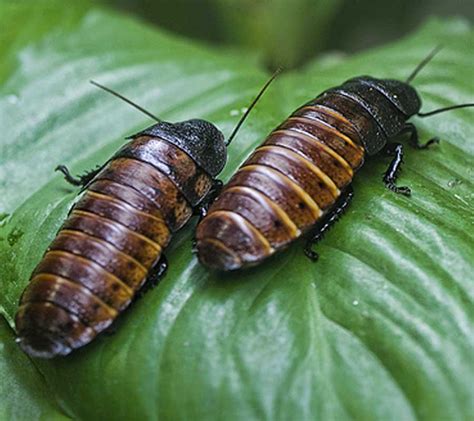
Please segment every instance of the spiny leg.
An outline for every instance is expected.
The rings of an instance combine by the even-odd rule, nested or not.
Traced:
[[[153,267],[149,274],[147,279],[147,283],[150,287],[154,287],[158,284],[161,279],[165,274],[168,268],[168,263],[167,259],[165,255],[162,255],[160,259],[157,264]]]
[[[418,134],[417,129],[414,124],[410,123],[406,123],[406,124],[401,133],[401,134],[408,133],[410,134],[410,138],[409,141],[411,145],[412,146],[417,149],[425,149],[434,144],[438,144],[439,142],[439,138],[435,137],[429,140],[424,144],[420,143]]]
[[[354,195],[352,185],[349,185],[338,199],[329,213],[324,216],[313,231],[310,238],[307,240],[304,251],[307,257],[316,262],[319,256],[318,253],[313,250],[313,247],[334,224],[340,217],[348,207]]]
[[[396,185],[396,181],[403,162],[403,145],[399,143],[388,143],[385,149],[385,153],[393,157],[391,162],[384,175],[383,180],[386,187],[396,193],[402,194],[406,196],[410,196],[411,192],[410,188],[405,186],[399,187]]]
[[[207,215],[209,207],[215,200],[220,193],[223,187],[223,183],[221,180],[215,179],[211,188],[199,206],[194,209],[194,214],[199,216],[199,222]],[[194,254],[197,252],[195,235],[193,235],[192,242],[192,251]]]
[[[403,146],[398,143],[391,143],[386,145],[385,152],[389,155],[394,156],[394,157],[384,175],[383,179],[386,187],[395,192],[407,196],[411,196],[411,189],[405,186],[401,187],[396,186],[396,180],[403,161]],[[417,128],[411,123],[406,123],[406,124],[401,133],[401,134],[408,133],[410,134],[410,144],[417,149],[425,149],[434,144],[439,143],[439,139],[435,137],[429,140],[424,144],[420,144]]]
[[[156,265],[152,267],[145,282],[142,286],[137,292],[132,300],[132,304],[133,303],[144,296],[144,294],[157,285],[166,272],[168,265],[166,257],[163,254],[160,259]],[[114,323],[101,333],[107,336],[114,335],[117,331],[117,320]]]
[[[147,279],[136,295],[136,299],[143,297],[143,295],[151,289],[158,285],[159,282],[165,274],[167,270],[168,266],[168,262],[167,261],[166,256],[162,255],[160,259],[156,265],[152,267],[148,275]]]
[[[207,215],[208,210],[210,206],[215,200],[220,193],[223,187],[223,183],[220,179],[215,179],[209,191],[202,201],[194,210],[194,214],[199,216],[199,222]]]
[[[71,184],[75,186],[80,186],[84,187],[100,172],[103,166],[97,168],[93,170],[89,171],[78,177],[72,176],[68,168],[64,165],[58,165],[55,169],[55,171],[60,171],[64,176],[66,181]]]

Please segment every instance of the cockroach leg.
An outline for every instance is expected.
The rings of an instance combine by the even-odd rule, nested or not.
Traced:
[[[420,143],[418,134],[417,129],[413,123],[406,123],[404,128],[401,133],[403,134],[405,133],[409,133],[410,137],[409,141],[412,147],[416,149],[426,149],[430,146],[435,144],[439,144],[439,138],[435,137],[427,141],[426,143],[422,144]]]
[[[389,143],[385,148],[385,153],[390,156],[394,156],[389,166],[384,175],[383,179],[385,186],[393,192],[407,196],[411,196],[411,191],[409,187],[405,186],[398,187],[395,183],[402,165],[404,152],[403,151],[403,145],[399,143]]]
[[[311,234],[311,237],[308,239],[304,248],[304,252],[307,257],[313,261],[317,261],[319,257],[318,253],[313,250],[313,246],[318,242],[319,242],[324,235],[334,224],[346,210],[351,202],[354,195],[352,185],[349,185],[337,200],[330,212],[323,217]]]
[[[205,217],[207,216],[210,205],[212,204],[219,195],[223,187],[223,182],[218,179],[214,179],[211,188],[208,193],[203,200],[201,204],[194,209],[193,213],[199,217],[199,222]],[[191,249],[193,254],[197,254],[197,242],[196,237],[194,232],[191,242]]]
[[[166,256],[162,255],[160,259],[156,265],[151,269],[149,273],[146,281],[137,293],[135,299],[139,299],[143,297],[148,291],[156,287],[165,274],[168,268],[168,264]]]
[[[218,179],[214,179],[211,188],[201,203],[194,210],[194,214],[199,216],[199,222],[207,215],[209,207],[215,200],[220,193],[223,187],[223,182]],[[194,245],[194,240],[193,243]]]
[[[109,327],[102,332],[103,335],[106,336],[111,336],[116,334],[117,332],[117,327],[116,323],[112,323]]]
[[[168,263],[167,259],[165,255],[162,255],[160,259],[156,265],[154,266],[150,272],[146,282],[147,288],[152,288],[156,286],[165,274],[168,268]]]
[[[96,169],[89,171],[78,177],[72,176],[68,168],[64,165],[58,165],[54,170],[61,172],[64,176],[65,180],[69,183],[75,186],[80,186],[84,187],[99,173],[102,167],[98,166]]]

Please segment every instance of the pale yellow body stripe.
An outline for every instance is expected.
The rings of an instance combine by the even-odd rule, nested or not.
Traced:
[[[75,259],[83,263],[83,264],[98,267],[102,271],[112,278],[115,282],[120,283],[126,285],[122,280],[99,264],[89,259],[79,255],[73,253],[68,251],[58,250],[49,250],[44,256],[53,255],[57,255],[65,257],[69,259]],[[127,285],[128,288],[132,291],[131,294],[134,294],[133,290]]]
[[[83,293],[91,297],[100,303],[111,315],[111,317],[115,317],[118,313],[118,311],[106,303],[99,297],[94,293],[83,285],[73,281],[69,279],[55,274],[47,273],[38,273],[33,277],[31,281],[37,279],[38,282],[57,282],[63,284],[68,284],[72,285],[76,288],[80,289]],[[42,280],[41,278],[47,278]]]
[[[75,314],[65,309],[54,303],[48,301],[40,302],[27,302],[20,305],[17,312],[17,316],[23,317],[24,315],[25,308],[31,305],[40,305],[44,307],[59,309],[62,311],[67,313],[70,318],[81,325],[83,332],[87,332],[87,335],[92,335],[93,339],[99,332],[95,329],[91,327],[86,324]],[[65,344],[68,348],[68,353],[72,350],[77,349],[77,345],[73,345],[74,339],[66,336],[62,336],[62,339],[67,343]]]
[[[350,126],[351,126],[352,130],[358,133],[357,129],[354,124],[341,114],[338,112],[328,107],[318,104],[314,105],[308,105],[301,108],[298,111],[307,109],[312,110],[318,111],[322,111],[322,112],[330,115],[341,122],[342,122]]]
[[[353,170],[348,162],[331,148],[325,144],[320,141],[316,141],[317,139],[313,136],[311,136],[302,132],[293,130],[285,129],[282,129],[272,132],[272,134],[280,134],[289,136],[294,137],[311,144],[319,147],[335,159],[342,165],[348,174],[352,177],[354,173]]]
[[[323,212],[314,200],[296,183],[284,174],[272,168],[262,164],[251,164],[240,168],[239,171],[256,171],[264,174],[270,178],[279,182],[287,185],[299,196],[301,200],[305,203],[312,213],[315,220],[319,219]]]
[[[82,210],[78,210],[74,209],[71,214],[75,214],[79,216],[83,216],[95,218],[106,221],[108,223],[114,223],[122,227],[130,233],[130,234],[142,239],[148,243],[154,248],[156,249],[158,253],[161,253],[162,248],[159,244],[147,237],[143,235],[132,230],[121,223],[117,221],[104,217],[88,211]]]
[[[219,248],[223,249],[224,250],[229,254],[233,256],[234,258],[240,262],[242,262],[242,260],[233,250],[226,246],[222,240],[216,238],[206,237],[206,238],[199,240],[198,239],[198,244],[201,243],[209,243],[213,244]]]
[[[71,278],[67,278],[63,276],[60,276],[50,272],[41,272],[37,274],[35,274],[35,275],[32,279],[41,274],[42,275],[48,275],[57,276],[71,281],[77,283],[77,284],[82,286],[93,294],[97,296],[95,292],[94,292],[84,285],[76,282]],[[121,280],[120,278],[115,278],[119,280],[118,281],[117,283],[121,285],[126,291],[127,293],[130,297],[134,294],[134,290],[128,285]],[[113,274],[110,275],[114,276]]]
[[[296,121],[315,125],[339,137],[352,147],[360,151],[364,151],[363,147],[356,144],[347,136],[343,134],[328,124],[320,120],[313,119],[301,117],[291,117],[287,119],[287,122],[292,121]],[[308,133],[309,136],[317,137],[318,136]]]
[[[272,151],[280,155],[291,155],[300,162],[304,164],[307,168],[319,177],[326,185],[330,191],[333,197],[336,198],[340,195],[340,191],[331,178],[315,165],[299,154],[281,146],[271,145],[258,147],[256,151]]]
[[[247,231],[251,231],[258,239],[263,246],[267,249],[267,253],[273,253],[274,251],[273,247],[271,246],[269,242],[261,232],[246,219],[240,215],[232,211],[222,210],[217,210],[210,213],[209,215],[218,216],[222,216],[230,218],[240,226],[244,232]]]
[[[58,233],[58,237],[63,234],[67,234],[69,236],[74,236],[79,238],[82,237],[87,237],[96,242],[111,250],[115,253],[121,256],[127,260],[131,261],[135,264],[146,274],[148,273],[148,269],[141,263],[133,257],[115,247],[114,245],[102,239],[81,231],[72,230],[68,229],[63,229]]]
[[[272,201],[266,196],[258,190],[245,186],[240,186],[236,185],[226,189],[225,192],[234,192],[243,193],[251,197],[271,213],[277,214],[279,218],[288,229],[291,237],[295,238],[299,236],[301,232],[288,215],[280,206]]]
[[[90,196],[109,201],[116,204],[124,209],[139,215],[143,215],[145,217],[149,217],[168,228],[163,218],[160,218],[156,216],[146,212],[144,212],[136,208],[125,202],[111,196],[101,193],[96,192],[91,190],[88,190],[85,196]]]

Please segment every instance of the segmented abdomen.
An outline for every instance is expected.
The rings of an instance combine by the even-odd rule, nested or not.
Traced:
[[[163,250],[170,241],[171,233],[182,227],[192,215],[192,207],[204,197],[211,185],[212,179],[202,171],[186,153],[164,140],[143,136],[133,140],[120,151],[92,181],[79,201],[71,210],[68,218],[33,273],[29,284],[22,296],[16,320],[19,341],[24,350],[31,355],[45,357],[63,355],[89,342],[100,332],[109,326],[118,315],[129,305],[135,294],[145,282],[150,271],[159,260]]]
[[[319,98],[299,109],[271,133],[264,143],[256,149],[231,179],[198,227],[196,236],[199,258],[204,265],[222,270],[232,270],[255,264],[287,245],[307,231],[329,210],[343,190],[352,180],[354,173],[363,163],[364,149],[361,143],[358,127],[331,106],[331,101]]]

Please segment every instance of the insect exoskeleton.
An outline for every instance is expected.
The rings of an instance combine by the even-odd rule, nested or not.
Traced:
[[[101,168],[77,180],[72,179],[66,169],[62,167],[69,180],[84,187],[82,197],[72,208],[68,217],[33,273],[29,284],[23,293],[16,317],[18,341],[25,352],[33,356],[46,358],[65,354],[89,342],[100,332],[107,328],[130,303],[150,275],[158,276],[166,269],[162,254],[173,233],[182,228],[212,189],[215,177],[222,169],[226,160],[226,149],[222,133],[211,123],[201,120],[191,120],[175,124],[160,122],[136,135]]]
[[[415,115],[424,117],[457,108],[468,107],[474,104],[462,104],[420,114],[421,101],[414,87],[409,84],[420,70],[437,53],[436,49],[421,62],[405,82],[364,76],[353,78],[336,87],[329,89],[297,110],[268,136],[264,143],[255,150],[226,185],[197,228],[196,241],[198,256],[201,263],[213,269],[230,271],[255,265],[287,246],[303,234],[310,234],[304,252],[315,261],[318,256],[312,247],[345,210],[353,196],[351,182],[366,157],[383,152],[394,157],[382,180],[391,191],[410,196],[409,187],[398,187],[395,183],[403,157],[403,144],[389,142],[396,137],[407,132],[413,146],[421,150],[438,141],[434,139],[420,145],[415,125],[406,121]]]
[[[72,185],[82,186],[82,197],[73,207],[54,240],[33,272],[29,283],[22,295],[16,318],[17,341],[25,352],[34,357],[51,358],[59,355],[63,356],[93,340],[98,334],[108,328],[144,287],[157,282],[168,267],[163,252],[174,233],[185,225],[194,213],[205,214],[208,205],[223,184],[214,178],[222,171],[227,159],[227,144],[232,140],[252,108],[273,80],[275,74],[263,87],[239,122],[226,143],[221,131],[210,122],[197,119],[176,123],[165,122],[122,95],[95,82],[93,84],[118,97],[158,122],[154,125],[131,137],[129,142],[101,167],[75,179],[63,164],[57,167]]]

